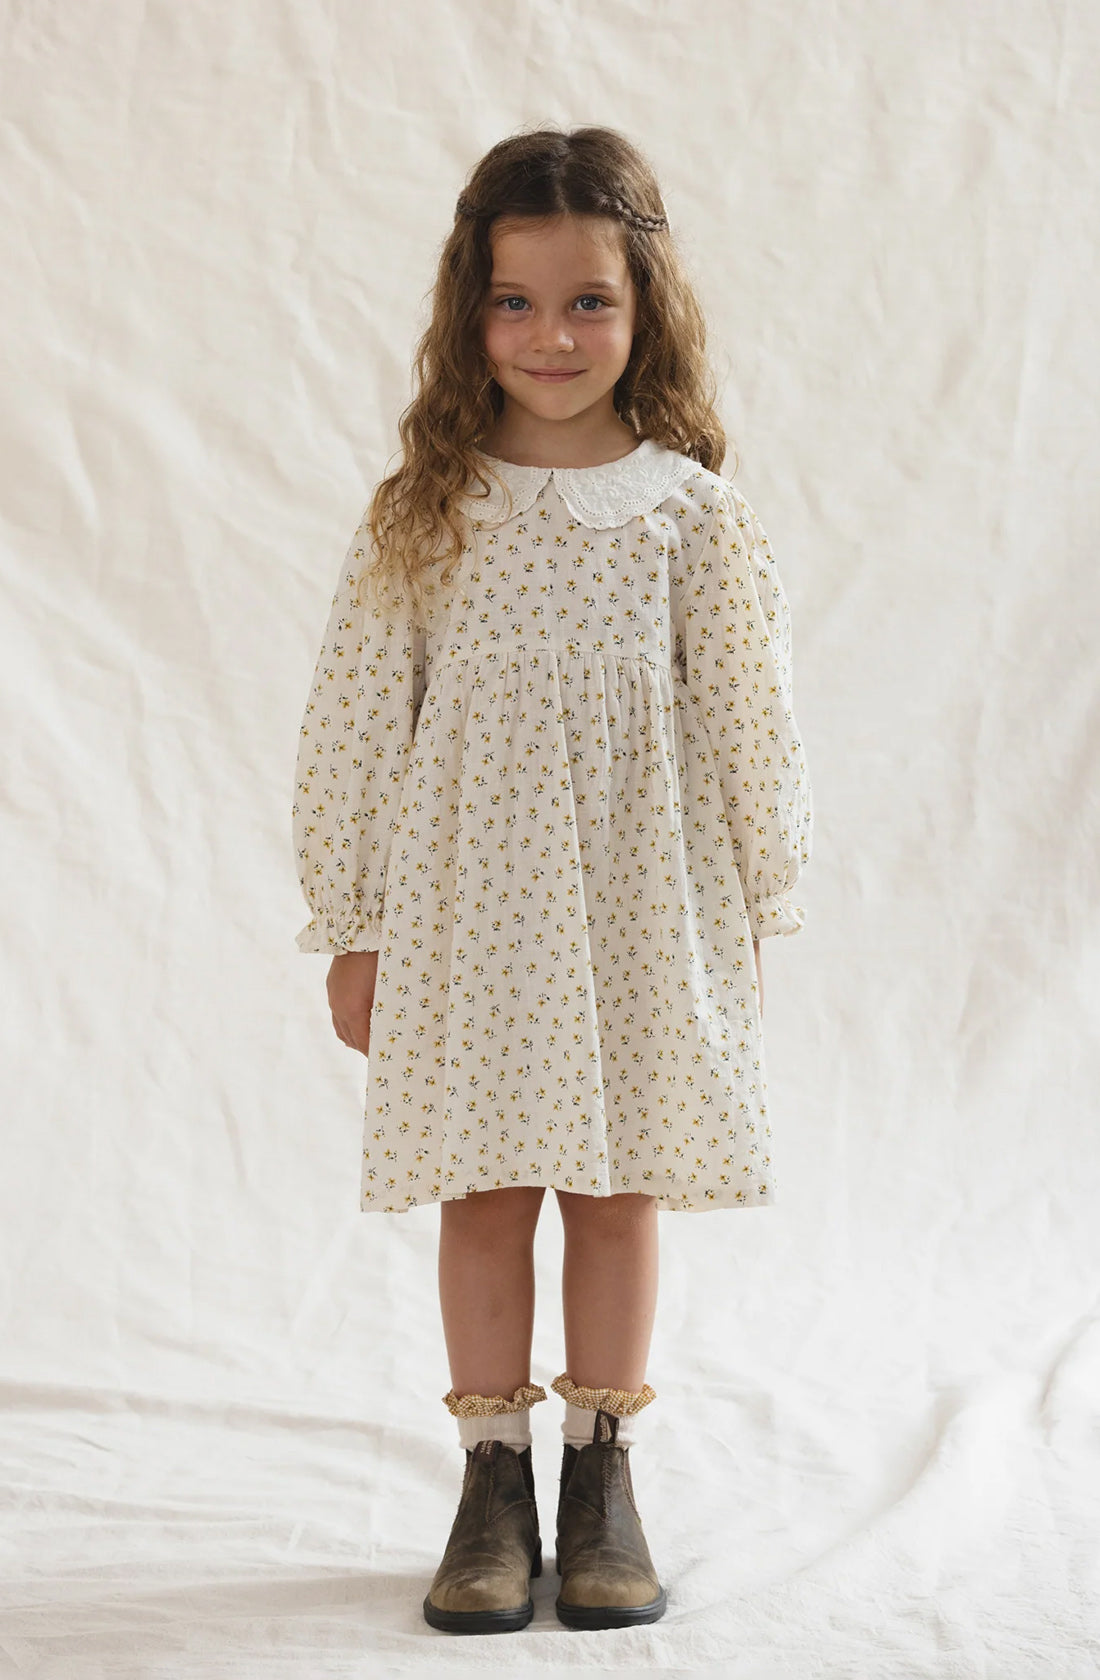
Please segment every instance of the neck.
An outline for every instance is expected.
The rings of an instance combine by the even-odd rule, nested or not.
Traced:
[[[608,464],[632,452],[642,441],[616,414],[610,422],[602,415],[594,425],[582,415],[568,421],[550,422],[525,413],[511,414],[507,408],[491,431],[477,441],[485,453],[518,465],[541,467],[567,467],[580,468]]]

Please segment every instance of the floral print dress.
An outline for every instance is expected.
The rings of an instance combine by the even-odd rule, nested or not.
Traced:
[[[363,1121],[361,1209],[396,1212],[497,1187],[538,1185],[601,1197],[626,1191],[652,1194],[665,1211],[770,1205],[777,1195],[753,939],[798,932],[805,914],[790,895],[811,851],[812,809],[806,759],[793,711],[790,612],[763,526],[737,486],[688,457],[647,440],[620,460],[587,469],[522,466],[485,456],[509,488],[461,498],[469,536],[450,584],[434,582],[423,610],[357,604],[355,582],[371,554],[364,516],[345,556],[300,730],[292,824],[299,873],[311,918],[295,941],[302,952],[379,951]]]

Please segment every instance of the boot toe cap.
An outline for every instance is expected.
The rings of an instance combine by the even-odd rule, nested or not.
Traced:
[[[563,1579],[560,1594],[562,1603],[580,1608],[637,1608],[650,1605],[659,1598],[661,1591],[660,1584],[654,1576],[641,1575],[632,1571],[601,1568],[570,1570]]]
[[[514,1610],[525,1604],[529,1595],[526,1580],[520,1584],[513,1575],[497,1574],[469,1574],[454,1577],[437,1584],[433,1583],[428,1596],[433,1606],[438,1610],[453,1614]]]

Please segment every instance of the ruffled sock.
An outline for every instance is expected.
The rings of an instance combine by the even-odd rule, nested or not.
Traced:
[[[519,1451],[532,1444],[530,1425],[530,1409],[533,1404],[548,1398],[546,1390],[539,1385],[523,1384],[516,1389],[511,1397],[470,1394],[457,1396],[453,1388],[443,1398],[443,1402],[458,1422],[459,1444],[462,1449],[473,1449],[479,1441],[497,1439]]]
[[[592,1442],[596,1410],[602,1410],[619,1418],[616,1439],[618,1445],[625,1448],[636,1444],[636,1418],[638,1413],[656,1397],[655,1391],[646,1383],[639,1391],[627,1391],[611,1388],[594,1389],[573,1383],[566,1373],[562,1373],[550,1386],[566,1401],[566,1411],[562,1426],[563,1441],[580,1449]]]

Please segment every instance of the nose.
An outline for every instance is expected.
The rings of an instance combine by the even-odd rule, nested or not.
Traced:
[[[531,335],[531,348],[540,353],[552,350],[570,351],[575,344],[568,321],[562,317],[549,315],[536,318]]]

